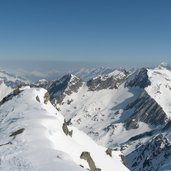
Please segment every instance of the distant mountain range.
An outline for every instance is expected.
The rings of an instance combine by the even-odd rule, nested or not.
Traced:
[[[93,171],[91,166],[84,160],[79,158],[82,152],[88,152],[93,159],[97,169],[109,171],[116,170],[127,170],[126,167],[132,171],[166,171],[171,170],[171,137],[170,133],[171,127],[171,67],[166,63],[162,63],[154,68],[140,68],[136,70],[128,70],[121,68],[117,69],[101,68],[89,70],[85,68],[70,74],[62,75],[59,79],[53,80],[48,80],[43,79],[36,82],[29,82],[24,79],[13,76],[6,73],[0,75],[1,80],[0,89],[2,93],[0,94],[1,102],[0,106],[1,116],[0,114],[2,144],[8,143],[0,148],[0,153],[3,157],[0,168],[6,168],[19,167],[17,161],[21,165],[29,170],[39,170],[35,167],[45,168],[50,171],[60,163],[61,171],[65,168],[70,168],[70,170],[82,169],[87,168]],[[33,161],[34,155],[32,154],[35,149],[38,156],[43,149],[48,152],[49,158],[47,164],[37,156],[38,166]],[[32,146],[39,146],[41,141],[37,138],[39,131],[43,132],[40,137],[44,143],[37,149],[28,148]],[[24,129],[23,133],[13,139],[6,136],[14,134],[21,129]],[[54,154],[58,156],[61,162],[53,158]],[[112,154],[112,158],[105,153],[105,150]],[[50,158],[53,159],[52,166],[50,166]],[[19,86],[19,92],[16,96],[16,90]],[[66,131],[68,135],[72,132],[72,136],[66,136]],[[93,142],[87,135],[91,137],[96,143]],[[6,147],[10,148],[5,153]],[[47,146],[50,142],[53,146]],[[17,150],[21,145],[21,151]],[[14,158],[16,158],[17,162],[13,162]],[[77,166],[82,165],[82,168],[77,167]],[[22,154],[26,157],[21,158]],[[10,159],[11,152],[13,155]],[[56,154],[54,150],[57,150]]]

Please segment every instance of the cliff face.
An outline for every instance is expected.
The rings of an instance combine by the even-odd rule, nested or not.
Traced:
[[[75,76],[71,75],[73,74],[70,74],[63,76],[60,80],[54,81],[50,87],[49,86],[48,91],[50,95],[52,103],[55,103],[55,100],[57,104],[61,104],[66,95],[70,95],[75,92],[76,93],[80,87],[81,87],[83,83],[80,79]]]
[[[150,85],[151,83],[148,76],[148,70],[146,68],[142,68],[138,70],[127,79],[125,83],[125,87],[137,87],[144,88]]]
[[[168,120],[167,116],[166,114],[158,103],[148,95],[146,91],[144,89],[140,95],[135,101],[131,103],[126,106],[125,111],[129,110],[134,109],[134,111],[133,113],[126,123],[126,128],[129,129],[135,129],[139,127],[139,124],[137,124],[141,121],[154,126],[162,125],[165,124]]]

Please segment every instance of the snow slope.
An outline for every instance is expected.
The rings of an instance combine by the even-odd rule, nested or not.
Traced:
[[[7,171],[44,171],[71,171],[69,170],[78,171],[84,170],[89,167],[86,161],[80,158],[81,153],[84,151],[88,151],[95,162],[96,167],[101,168],[102,171],[124,171],[128,170],[121,162],[117,152],[113,152],[113,157],[109,157],[105,152],[106,149],[98,145],[82,132],[73,127],[69,127],[69,129],[74,131],[72,137],[65,135],[62,129],[64,119],[62,115],[52,106],[50,102],[45,103],[44,98],[46,90],[38,88],[26,88],[20,93],[0,106],[0,137],[1,135],[0,144],[0,170]],[[81,164],[84,168],[80,167]]]
[[[171,70],[166,69],[168,68],[162,67],[161,66],[154,69],[149,69],[148,71],[148,75],[151,82],[151,85],[146,88],[147,93],[154,99],[155,99],[158,104],[162,107],[166,114],[167,114],[168,118],[171,118],[171,83]]]
[[[132,113],[124,113],[124,109],[129,103],[133,101],[138,97],[142,90],[140,88],[136,87],[130,89],[124,86],[124,84],[120,85],[117,89],[106,89],[98,91],[89,91],[85,83],[80,88],[77,93],[73,93],[69,96],[65,97],[62,104],[57,105],[57,107],[62,113],[67,120],[72,119],[72,124],[85,132],[89,135],[96,141],[100,144],[104,146],[110,146],[114,147],[117,143],[118,144],[122,143],[128,140],[133,136],[150,130],[149,126],[144,123],[139,123],[142,125],[138,129],[132,130],[127,130],[124,126],[125,121],[129,118]],[[68,104],[68,101],[72,102]]]

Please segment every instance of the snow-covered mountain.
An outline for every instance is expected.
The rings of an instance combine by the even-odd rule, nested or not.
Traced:
[[[166,166],[170,156],[168,150],[170,147],[170,137],[168,131],[170,127],[171,105],[171,71],[169,65],[164,62],[157,67],[153,69],[142,68],[132,73],[122,70],[116,70],[92,78],[86,82],[82,81],[80,85],[76,87],[76,91],[70,88],[71,79],[58,81],[58,87],[63,87],[62,91],[55,87],[47,89],[51,96],[52,103],[57,107],[68,121],[93,138],[98,144],[115,149],[119,149],[125,154],[125,162],[130,169],[135,171],[142,170],[144,171],[149,170],[151,171],[171,169],[170,165]],[[69,94],[65,94],[66,90],[70,92]],[[157,154],[161,149],[161,154]],[[63,86],[64,82],[66,86]]]
[[[50,143],[54,148],[50,147],[45,143],[48,149],[53,152],[48,152],[49,158],[46,163],[44,157],[37,163],[45,162],[42,168],[32,163],[32,153],[35,149],[28,152],[31,158],[23,159],[30,163],[32,170],[43,170],[46,164],[50,170],[59,164],[54,158],[52,166],[48,166],[53,157],[54,149],[56,150],[62,163],[60,166],[62,169],[66,168],[70,170],[83,169],[89,168],[91,171],[90,165],[85,160],[85,156],[89,156],[89,159],[93,160],[93,166],[103,170],[119,170],[126,169],[122,164],[118,155],[121,155],[122,161],[131,171],[166,171],[171,170],[171,137],[170,133],[171,129],[171,72],[170,67],[167,63],[162,63],[154,69],[142,68],[132,72],[124,69],[111,69],[93,70],[81,71],[76,74],[69,74],[65,75],[59,79],[50,81],[42,80],[29,85],[33,88],[28,88],[18,94],[18,90],[8,96],[0,95],[5,98],[0,102],[1,117],[7,117],[7,119],[2,119],[1,129],[8,132],[2,132],[3,139],[2,149],[7,145],[12,145],[10,140],[5,138],[8,133],[10,135],[15,134],[15,124],[19,125],[26,124],[17,130],[23,132],[16,137],[21,137],[18,144],[26,140],[27,136],[32,139],[34,144],[41,144],[34,132],[38,131],[42,131],[40,139]],[[37,155],[46,146],[40,146],[37,150]],[[23,142],[22,146],[24,149],[20,153],[25,155],[26,148]],[[117,167],[111,166],[110,162],[118,163]],[[34,146],[29,140],[26,147]],[[13,91],[6,89],[6,95]],[[41,87],[47,89],[49,96],[47,94]],[[25,135],[26,130],[30,130],[29,134]],[[16,119],[19,114],[22,119]],[[95,144],[88,136],[95,140]],[[44,130],[40,129],[43,123]],[[31,124],[31,129],[26,128]],[[2,86],[6,85],[3,80]],[[110,155],[106,159],[106,154]],[[2,108],[7,104],[8,107]],[[2,153],[6,154],[4,149]],[[20,154],[15,153],[17,157]],[[110,158],[111,152],[113,157]],[[16,144],[15,148],[19,148]],[[83,168],[79,168],[80,164]],[[53,106],[48,101],[50,100]],[[14,106],[10,109],[9,106]],[[18,110],[15,114],[15,109]],[[7,114],[12,112],[12,115]],[[8,116],[13,117],[8,119]],[[44,133],[47,139],[45,140]]]
[[[85,81],[87,81],[100,75],[108,74],[112,72],[113,70],[114,72],[114,69],[106,67],[102,67],[92,68],[84,67],[86,68],[82,68],[72,72],[72,74]]]
[[[62,77],[62,78],[58,80],[53,82],[49,87],[50,88],[48,88],[51,99],[51,100],[53,104],[57,102],[56,101],[59,103],[61,103],[65,97],[65,96],[70,95],[74,92],[77,92],[80,87],[81,87],[83,83],[82,84],[82,80],[75,76],[71,74],[69,74]]]
[[[21,85],[19,84],[24,83],[28,83],[29,81],[19,76],[14,75],[1,70],[0,71],[0,79],[3,80],[5,80],[3,81],[10,84],[10,82],[17,84]],[[12,84],[11,86],[13,86]],[[15,84],[14,86],[16,86]]]
[[[18,89],[7,96],[0,102],[0,137],[1,135],[0,144],[0,170],[7,171],[27,171],[57,171],[55,170],[66,171],[72,170],[75,171],[81,171],[89,169],[92,171],[124,171],[128,170],[122,163],[120,156],[120,152],[115,152],[98,145],[84,133],[76,128],[68,125],[64,118],[54,107],[49,101],[49,96],[46,90],[41,88],[32,88],[26,87],[24,88]]]
[[[23,85],[25,85],[29,83],[30,82],[21,77],[10,74],[4,71],[0,71],[0,92],[1,90],[0,97],[0,101],[7,95],[13,91],[14,89]]]

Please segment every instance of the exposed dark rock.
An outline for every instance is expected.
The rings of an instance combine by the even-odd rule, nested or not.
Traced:
[[[97,77],[91,79],[87,82],[87,86],[88,86],[90,91],[98,91],[104,89],[117,89],[122,82],[123,84],[123,82],[127,76],[128,73],[124,70],[119,72],[123,74],[113,75],[101,75]]]
[[[111,157],[112,157],[112,150],[113,149],[109,148],[104,152],[107,152],[105,153]]]
[[[73,133],[73,130],[69,131],[67,122],[66,123],[65,119],[62,127],[63,131],[66,135],[68,135],[72,137]]]
[[[169,130],[171,127],[171,120],[168,120],[167,124],[166,124],[162,130],[162,132]]]
[[[18,88],[16,89],[11,93],[5,97],[0,101],[0,105],[1,105],[10,100],[15,96],[19,95],[23,90],[21,90]]]
[[[87,82],[87,86],[88,86],[90,91],[96,91],[109,88],[110,89],[115,89],[117,88],[116,83],[115,79],[114,81],[112,77],[108,78],[104,81],[100,78],[102,77],[99,77],[97,78],[92,79]]]
[[[47,104],[47,103],[50,99],[50,96],[48,92],[46,92],[44,96],[44,103]]]
[[[134,151],[126,156],[125,157],[126,161],[128,161],[130,162],[127,162],[127,166],[130,170],[135,171],[140,171],[138,170],[145,171],[159,171],[166,158],[171,157],[171,145],[167,138],[162,134],[159,134],[147,142],[141,145]]]
[[[120,155],[122,163],[126,166],[127,166],[127,163],[124,155]]]
[[[133,120],[129,120],[127,124],[127,129],[138,129],[139,128],[139,124],[138,120],[132,119]]]
[[[68,125],[72,125],[71,120],[70,118],[67,122],[66,120],[66,124]]]
[[[149,137],[153,135],[155,132],[156,131],[148,131],[150,132],[146,132],[135,136],[130,138],[129,141],[133,141],[138,140],[145,137]]]
[[[69,100],[67,100],[67,104],[70,105],[73,101],[73,99]]]
[[[4,79],[4,83],[9,87],[13,88],[14,89],[21,88],[23,86],[29,85],[21,81],[17,80],[13,82],[14,81],[10,81],[5,78],[2,79]]]
[[[40,100],[39,96],[36,96],[36,99],[39,103],[40,101]]]
[[[89,166],[90,170],[91,171],[101,171],[101,169],[97,168],[96,167],[96,166],[89,152],[82,152],[82,155],[81,153],[80,159],[82,159],[86,160]]]
[[[146,68],[142,68],[138,70],[134,73],[134,74],[130,76],[130,79],[129,77],[125,84],[125,87],[137,87],[144,88],[150,85],[151,83],[149,80],[147,72],[148,72]]]
[[[74,92],[78,92],[78,90],[82,85],[83,84],[82,80],[81,80],[75,76],[74,76],[70,74],[63,76],[60,80],[54,81],[50,87],[49,86],[48,91],[49,93],[51,98],[50,99],[53,104],[54,104],[56,100],[58,104],[61,104],[66,95],[70,95]]]
[[[84,166],[80,165],[80,167],[84,168]]]
[[[72,131],[68,131],[70,132],[68,133],[71,138],[73,134],[73,130],[70,130]]]
[[[108,132],[110,130],[115,130],[116,126],[114,123],[110,123],[110,125],[107,125],[104,129],[103,127],[103,131]]]
[[[6,142],[8,143],[0,144],[0,148],[2,146],[8,145],[13,143],[11,142]]]
[[[24,132],[25,129],[23,128],[20,129],[14,132],[10,135],[10,137],[15,136]]]
[[[130,118],[127,120],[126,124],[126,128],[129,129],[134,129],[138,128],[138,125],[139,121],[140,121],[151,124],[152,125],[161,125],[166,123],[168,119],[166,114],[158,103],[148,95],[146,91],[144,90],[137,99],[133,102],[127,105],[125,109],[126,110],[134,109],[134,111]]]
[[[20,90],[18,86],[13,92],[14,97],[15,96],[19,94],[20,92]]]

